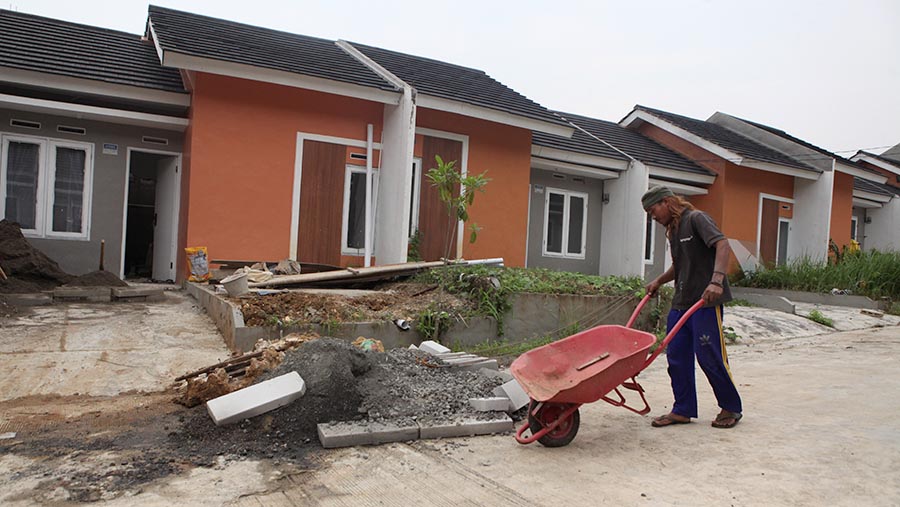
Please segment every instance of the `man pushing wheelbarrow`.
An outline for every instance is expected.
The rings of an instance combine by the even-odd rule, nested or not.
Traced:
[[[626,326],[602,325],[524,353],[510,366],[513,374],[531,398],[526,423],[517,431],[516,440],[524,445],[536,440],[545,446],[556,447],[567,445],[574,437],[580,424],[579,406],[599,400],[645,415],[650,411],[643,389],[635,378],[666,348],[675,401],[670,413],[654,418],[651,426],[661,427],[688,423],[698,415],[694,368],[695,356],[711,384],[721,410],[711,425],[717,428],[732,428],[741,420],[741,402],[729,370],[722,327],[722,304],[732,299],[725,273],[731,255],[728,241],[710,217],[665,187],[657,186],[647,191],[642,198],[643,207],[650,217],[665,226],[673,257],[673,266],[646,286],[647,293],[635,310]],[[660,286],[675,280],[675,294],[667,322],[667,335],[653,354],[648,351],[656,340],[655,335],[630,328],[642,308]],[[644,407],[630,406],[619,388],[638,392]]]

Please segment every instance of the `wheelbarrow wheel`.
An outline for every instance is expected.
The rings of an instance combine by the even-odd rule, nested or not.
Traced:
[[[546,447],[560,447],[568,445],[576,436],[580,423],[580,413],[577,409],[552,430],[537,440]],[[528,413],[528,421],[532,434],[535,434],[558,419],[560,415],[571,406],[563,403],[545,403],[535,416],[531,413],[536,402],[532,399]]]

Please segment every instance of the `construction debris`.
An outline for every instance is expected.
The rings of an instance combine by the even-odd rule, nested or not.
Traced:
[[[210,400],[206,403],[207,411],[217,426],[228,424],[262,414],[288,404],[303,396],[306,392],[306,386],[303,380],[297,372],[291,372],[275,378],[250,386]]]
[[[0,293],[34,293],[55,288],[71,281],[73,277],[61,269],[58,264],[41,251],[33,247],[23,235],[19,224],[3,219],[0,223],[0,265],[8,278],[0,280]]]

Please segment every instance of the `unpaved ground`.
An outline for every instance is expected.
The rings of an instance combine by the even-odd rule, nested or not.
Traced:
[[[582,407],[582,428],[572,445],[561,449],[517,445],[510,435],[323,451],[313,443],[291,449],[293,456],[225,455],[217,458],[208,442],[197,445],[182,442],[184,453],[166,452],[176,434],[192,421],[185,410],[169,402],[165,394],[126,393],[115,397],[41,396],[0,402],[0,417],[27,420],[42,431],[42,452],[29,451],[28,429],[14,439],[0,441],[0,503],[7,505],[53,505],[104,499],[114,505],[392,505],[556,505],[562,502],[577,505],[898,505],[900,497],[900,373],[900,329],[896,326],[803,338],[775,337],[738,326],[746,342],[729,347],[732,368],[744,399],[746,417],[734,431],[715,430],[708,425],[716,410],[710,392],[700,377],[701,422],[685,426],[653,430],[647,419],[601,403]],[[663,361],[659,361],[640,377],[655,413],[665,413],[671,400]],[[760,309],[731,312],[773,327],[807,325],[802,317],[774,317]],[[238,433],[266,428],[264,416],[252,425],[233,429]]]

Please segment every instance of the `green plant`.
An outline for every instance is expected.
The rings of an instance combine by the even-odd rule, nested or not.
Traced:
[[[900,316],[900,302],[895,302],[891,303],[886,312],[888,314]]]
[[[829,318],[824,316],[819,310],[812,310],[807,317],[808,319],[823,325],[834,328],[833,320]]]
[[[408,262],[417,262],[422,260],[420,252],[421,240],[421,231],[417,228],[409,239],[408,243],[408,247],[407,258]]]
[[[335,317],[331,316],[321,322],[322,329],[327,336],[333,336],[339,330],[341,325],[341,321]]]
[[[740,338],[740,334],[739,336],[732,326],[723,327],[723,333],[724,337],[728,343],[736,343]]]
[[[726,306],[733,307],[735,306],[753,307],[758,306],[746,300],[742,299],[734,299],[724,304]]]
[[[437,341],[441,333],[445,332],[450,326],[452,319],[450,313],[434,305],[430,305],[426,309],[422,310],[415,319],[417,331],[426,338]]]
[[[450,259],[453,233],[456,228],[455,224],[460,221],[467,223],[469,218],[468,210],[474,201],[476,191],[483,192],[486,184],[491,180],[485,177],[486,172],[479,175],[469,175],[463,176],[455,167],[456,161],[445,163],[439,155],[435,155],[437,167],[429,170],[426,175],[432,185],[438,189],[440,200],[445,203],[448,219],[447,235],[445,239],[445,258]],[[480,227],[473,223],[470,227],[471,231],[470,238],[471,243],[475,242]]]

